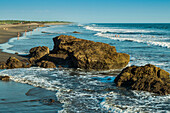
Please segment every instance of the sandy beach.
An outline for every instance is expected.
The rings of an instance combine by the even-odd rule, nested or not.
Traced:
[[[20,36],[22,36],[22,35],[25,31],[29,31],[38,27],[41,27],[45,25],[54,25],[69,24],[67,23],[49,23],[43,24],[39,23],[41,24],[35,23],[31,23],[27,24],[12,24],[0,25],[0,44],[8,42],[9,39],[15,37],[17,37],[19,32]],[[7,59],[11,56],[18,58],[20,60],[27,59],[27,58],[19,56],[20,55],[14,54],[13,54],[2,52],[2,50],[0,50],[0,62],[6,62]]]
[[[27,31],[29,31],[38,27],[40,25],[36,23],[32,23],[30,24],[19,24],[15,25],[11,24],[4,25],[0,25],[0,44],[8,42],[9,39],[15,37],[17,37],[18,33],[20,33],[20,37],[24,31],[25,33],[25,29]],[[0,62],[4,62],[11,56],[13,56],[21,60],[23,59],[27,59],[25,58],[15,54],[13,54],[2,52],[2,50],[0,50]]]

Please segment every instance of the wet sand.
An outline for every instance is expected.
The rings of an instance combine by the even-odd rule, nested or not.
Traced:
[[[8,112],[17,113],[17,112],[22,113],[22,112],[26,113],[35,112],[33,113],[42,112],[57,112],[57,110],[61,110],[63,104],[60,103],[57,99],[55,95],[56,92],[45,90],[47,89],[44,89],[36,87],[36,88],[30,85],[26,84],[19,83],[11,81],[7,82],[3,81],[0,81],[1,90],[0,93],[0,113],[4,113]],[[51,100],[54,100],[54,102],[51,102]]]
[[[18,37],[17,36],[19,32],[20,36],[25,32],[25,30],[29,31],[38,27],[39,27],[40,24],[34,23],[30,23],[32,24],[20,24],[14,25],[10,24],[4,25],[0,25],[0,44],[8,42],[9,39],[14,37]],[[0,62],[4,62],[11,56],[18,58],[19,60],[26,59],[26,58],[20,56],[15,54],[13,54],[2,52],[2,50],[0,50]]]
[[[34,88],[34,87],[27,84],[17,83],[12,81],[8,82],[0,81],[1,90],[0,93],[1,98],[0,99],[0,112],[40,112],[38,111],[45,112],[55,112],[60,109],[62,109],[62,104],[57,101],[55,96],[55,92],[44,90],[46,89],[38,88]],[[29,24],[9,25],[0,25],[0,44],[2,44],[8,42],[10,38],[17,37],[19,31],[21,37],[25,30],[29,31],[38,27],[44,26],[43,24],[31,23],[33,24]],[[2,52],[1,48],[0,50],[0,62],[6,62],[7,59],[12,56],[18,58],[19,60],[28,59],[17,54],[13,54]],[[44,24],[47,25],[59,25],[62,23],[56,24],[57,23],[51,24]],[[52,99],[56,101],[53,103],[50,102],[51,98]]]

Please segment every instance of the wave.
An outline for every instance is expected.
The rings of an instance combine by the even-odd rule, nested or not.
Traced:
[[[39,87],[54,91],[56,91],[56,96],[59,102],[64,104],[63,109],[58,112],[60,113],[64,113],[68,111],[71,112],[95,112],[93,113],[109,112],[113,113],[116,112],[153,112],[164,112],[168,111],[169,107],[169,103],[167,103],[167,100],[170,99],[170,95],[164,96],[155,96],[150,93],[146,92],[126,90],[121,88],[116,87],[113,82],[115,77],[111,76],[104,77],[103,75],[98,72],[86,72],[78,70],[55,68],[57,69],[51,69],[37,68],[33,68],[17,69],[12,69],[4,70],[0,72],[1,75],[8,75],[13,81],[32,85],[35,87]],[[161,100],[161,104],[160,101],[158,101]]]
[[[114,35],[113,34],[99,33],[101,32],[94,34],[101,37],[104,37],[116,40],[121,41],[128,41],[141,43],[145,43],[151,45],[163,47],[170,48],[170,42],[164,42],[162,41],[162,42],[155,40],[153,40],[157,38],[153,38],[151,41],[151,38],[138,38],[136,37],[132,38],[118,37],[114,37]],[[163,39],[160,38],[160,40],[163,40]],[[166,37],[165,39],[167,39]]]
[[[84,26],[85,29],[94,31],[98,31],[104,33],[108,32],[117,33],[145,33],[154,32],[152,30],[148,30],[136,29],[119,29],[111,28],[111,29],[107,27],[98,27]]]

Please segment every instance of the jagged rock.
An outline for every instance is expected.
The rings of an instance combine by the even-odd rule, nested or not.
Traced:
[[[29,60],[25,59],[26,60],[22,60],[23,66],[23,68],[28,68],[32,66],[32,65]]]
[[[46,55],[49,54],[49,48],[45,46],[40,47],[42,46],[40,46],[38,47],[31,48],[29,52],[30,52],[29,56],[31,57],[30,60],[30,62],[33,62],[40,59],[41,58]]]
[[[6,69],[7,67],[6,63],[4,62],[0,62],[0,69]]]
[[[119,69],[124,67],[128,64],[130,57],[128,54],[122,53],[117,53],[115,47],[108,44],[103,43],[99,42],[95,42],[87,40],[81,39],[76,38],[76,37],[64,35],[61,35],[54,38],[53,39],[54,43],[54,47],[52,51],[53,54],[58,54],[58,51],[60,51],[60,53],[64,53],[69,56],[68,57],[67,59],[70,63],[69,67],[79,68],[88,69],[102,70],[115,69]]]
[[[8,61],[7,59],[6,65],[9,67],[6,67],[10,69],[17,68],[22,68],[24,64],[22,63],[24,62],[22,62],[16,58],[14,57],[9,57]]]
[[[153,65],[149,64],[147,64],[147,65],[139,67],[138,66],[134,66],[128,67],[122,70],[122,72],[116,77],[114,81],[118,87],[119,86],[126,87],[126,88],[136,90],[140,90],[147,91],[155,93],[162,95],[170,94],[170,80],[169,73],[162,69]]]
[[[37,63],[37,64],[39,67],[48,68],[56,68],[56,66],[53,62],[47,61],[42,60],[42,61]]]
[[[75,31],[72,33],[81,33],[76,31]]]
[[[8,76],[0,76],[0,80],[5,81],[9,81],[10,77]]]

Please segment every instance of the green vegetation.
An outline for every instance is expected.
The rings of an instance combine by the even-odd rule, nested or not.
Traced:
[[[23,23],[21,24],[32,23],[43,23],[41,24],[48,23],[71,23],[73,22],[61,21],[32,21],[18,20],[0,20],[0,24],[16,24]]]

